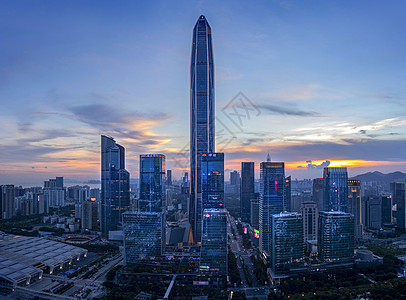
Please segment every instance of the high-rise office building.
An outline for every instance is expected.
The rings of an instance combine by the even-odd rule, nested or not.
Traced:
[[[392,199],[393,199],[391,195],[386,195],[388,196],[383,196],[381,197],[382,203],[382,227],[386,226],[384,225],[389,225],[393,224],[393,220],[392,207],[393,206]]]
[[[396,225],[399,230],[403,233],[405,233],[406,231],[406,204],[405,183],[391,183],[391,190],[394,203],[397,207],[396,218]]]
[[[331,211],[329,210],[348,212],[348,175],[346,167],[325,167],[323,176],[324,182],[324,205],[323,209],[326,211]]]
[[[16,196],[15,189],[14,185],[0,185],[0,205],[1,219],[9,219],[15,216],[15,198]]]
[[[240,204],[241,218],[242,222],[250,222],[251,220],[250,215],[251,217],[251,209],[250,211],[251,205],[250,206],[251,200],[255,198],[254,193],[255,192],[254,187],[255,174],[254,171],[254,162],[241,162],[241,176],[240,199]]]
[[[381,229],[382,223],[382,200],[380,196],[368,196],[368,198],[366,202],[366,226],[370,229],[377,229],[377,230]]]
[[[172,170],[167,170],[166,183],[167,187],[168,186],[172,185]]]
[[[189,220],[192,226],[194,236],[200,237],[201,233],[201,221],[196,219],[202,212],[198,210],[201,206],[201,161],[203,153],[215,153],[215,108],[214,85],[214,74],[213,51],[211,29],[205,17],[202,14],[199,18],[194,28],[192,45],[190,77],[190,114],[190,162],[191,166],[190,187],[190,191]],[[195,242],[200,242],[200,239],[194,238]]]
[[[272,271],[276,274],[283,274],[288,273],[291,267],[303,261],[304,257],[303,223],[303,220],[301,214],[295,213],[280,213],[271,215],[270,225],[271,233],[270,262]]]
[[[285,178],[284,199],[283,210],[284,211],[291,212],[291,176],[289,176]]]
[[[318,210],[317,205],[315,202],[311,201],[306,201],[301,203],[301,212],[303,219],[304,238],[304,242],[310,241],[312,240],[316,240],[318,235]]]
[[[224,205],[224,153],[202,153],[202,164],[201,168],[202,172],[201,178],[202,178],[202,210],[212,208],[222,208]],[[195,219],[199,220],[201,217],[199,216]]]
[[[346,258],[350,258],[354,256],[354,222],[352,214],[338,211],[319,212],[318,245],[318,250],[319,258],[324,261],[332,261]]]
[[[319,211],[324,211],[324,182],[323,178],[314,178],[313,181],[312,196],[311,198],[313,202],[315,202]]]
[[[255,229],[259,229],[259,199],[251,199],[250,204],[250,223]]]
[[[162,255],[163,248],[165,241],[163,226],[164,221],[162,212],[125,212],[123,215],[124,250],[124,260],[125,264],[155,264],[158,262],[158,258]]]
[[[235,185],[239,186],[240,184],[240,173],[239,175],[238,171],[234,170],[235,171],[230,172],[230,183],[231,185]]]
[[[268,154],[268,161],[260,163],[260,186],[259,207],[260,211],[259,218],[259,223],[260,239],[259,244],[261,252],[269,255],[271,248],[271,219],[271,215],[279,213],[283,211],[283,207],[285,190],[285,184],[284,162],[271,162]]]
[[[361,198],[361,184],[359,180],[348,180],[348,212],[354,215],[354,234],[357,239],[361,238],[363,233],[363,219],[362,214],[363,214]]]
[[[140,172],[139,178],[140,182],[139,211],[144,212],[162,212],[163,207],[165,204],[165,184],[164,186],[165,178],[165,156],[161,154],[145,154],[140,156]]]
[[[125,151],[124,147],[116,143],[113,138],[102,135],[101,138],[101,216],[100,220],[101,224],[101,230],[103,235],[107,236],[109,231],[117,230],[122,221],[122,214],[130,208],[130,190],[129,186],[130,176],[129,172],[125,170]]]
[[[94,198],[90,200],[81,201],[81,227],[84,231],[85,229],[92,230],[98,230],[99,228],[98,224],[99,218],[99,203],[95,201],[97,200]]]
[[[222,276],[227,276],[228,262],[227,256],[228,252],[227,243],[227,211],[224,209],[205,209],[203,212],[203,223],[201,251],[200,270],[205,273]]]
[[[201,242],[203,209],[220,208],[224,207],[224,153],[203,153],[201,161],[201,191],[200,200],[196,203],[194,233],[194,238],[196,242]]]

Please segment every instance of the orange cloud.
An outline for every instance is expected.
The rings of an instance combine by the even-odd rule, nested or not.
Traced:
[[[406,162],[381,161],[377,161],[355,160],[329,160],[330,162],[329,167],[350,167],[348,168],[366,167],[389,166],[394,165],[402,165],[406,164]],[[300,167],[306,168],[307,167],[309,163],[305,161],[300,161],[298,162],[289,162],[285,163],[285,167],[288,169],[296,169]],[[326,161],[312,161],[311,163],[314,165],[319,165]]]

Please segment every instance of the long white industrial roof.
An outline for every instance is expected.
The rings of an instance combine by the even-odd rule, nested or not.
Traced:
[[[41,238],[10,235],[0,241],[0,253],[7,252],[19,255],[32,260],[32,262],[39,262],[50,267],[54,267],[62,264],[68,260],[70,260],[75,257],[79,257],[87,252],[87,250],[81,248],[66,244]]]

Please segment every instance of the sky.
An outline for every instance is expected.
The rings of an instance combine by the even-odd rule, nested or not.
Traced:
[[[269,152],[272,161],[285,161],[286,174],[298,179],[321,177],[324,166],[347,166],[351,176],[375,170],[383,172],[406,171],[406,41],[404,37],[406,1],[311,1],[89,1],[46,1],[2,0],[0,7],[0,184],[41,185],[43,180],[60,176],[73,183],[100,178],[100,134],[109,135],[126,148],[126,166],[133,179],[138,178],[139,154],[161,153],[166,155],[166,169],[172,169],[175,178],[188,171],[190,92],[189,76],[192,30],[200,15],[205,15],[212,29],[215,67],[216,152],[225,152],[225,171],[240,170],[241,161],[255,161],[257,171]]]

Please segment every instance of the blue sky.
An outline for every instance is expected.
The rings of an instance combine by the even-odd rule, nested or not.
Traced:
[[[217,150],[226,152],[226,169],[238,169],[241,160],[263,161],[268,151],[274,160],[287,162],[287,173],[300,179],[322,176],[321,163],[327,160],[333,165],[347,165],[351,175],[373,170],[388,171],[406,171],[406,112],[405,59],[406,41],[404,37],[406,2],[399,1],[216,1],[1,1],[0,6],[0,35],[2,39],[0,50],[0,152],[0,183],[33,184],[58,175],[81,180],[99,178],[100,134],[109,134],[127,149],[127,169],[137,178],[138,156],[143,153],[162,153],[167,155],[167,166],[178,176],[188,168],[187,155],[189,132],[189,71],[192,29],[199,16],[203,13],[212,27],[216,78]],[[251,105],[252,111],[240,120],[229,118],[234,109],[241,110],[244,105]]]

